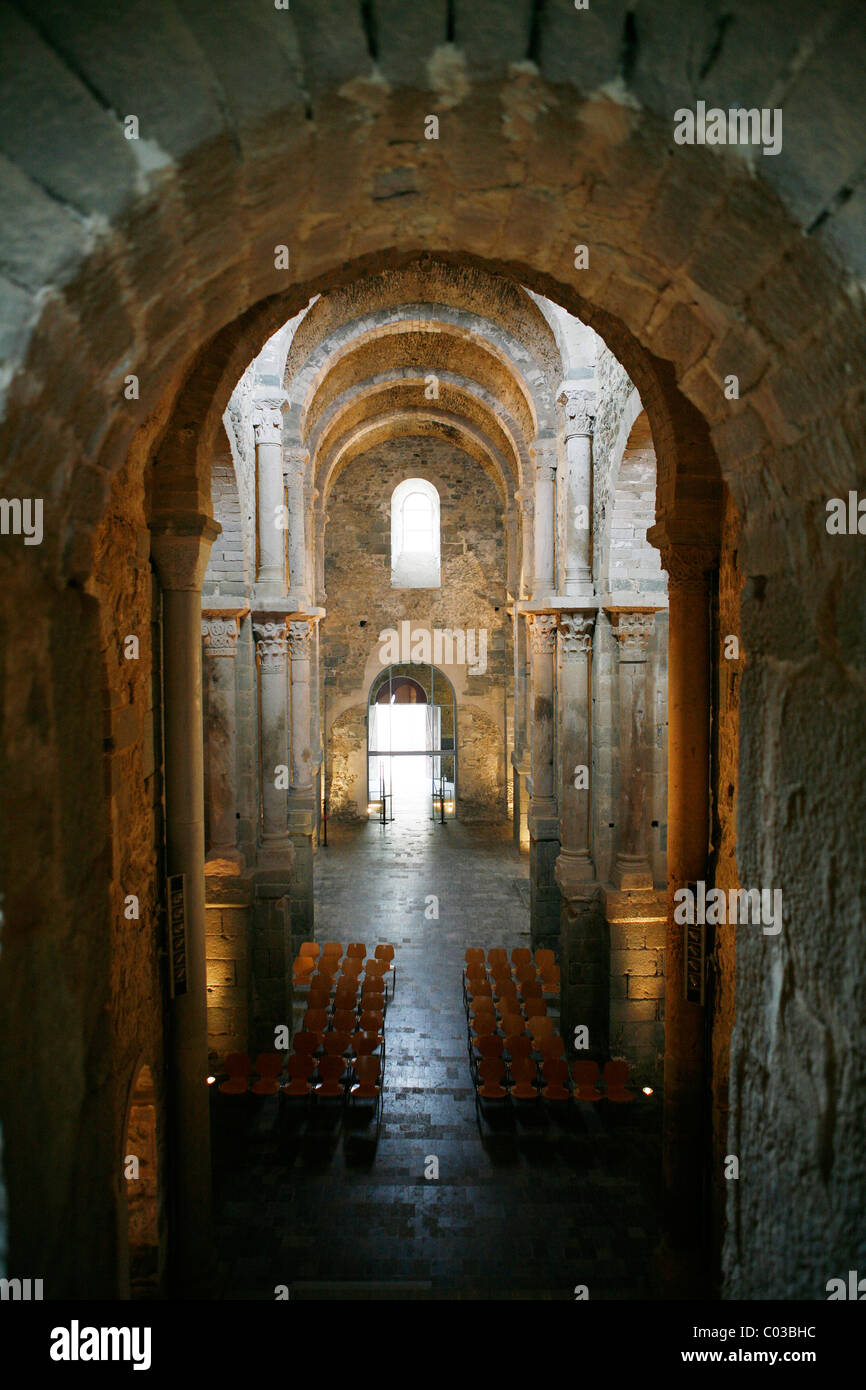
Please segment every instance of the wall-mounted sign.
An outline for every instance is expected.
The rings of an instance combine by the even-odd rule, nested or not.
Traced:
[[[170,964],[170,990],[172,999],[187,993],[187,959],[185,897],[185,875],[180,874],[168,876],[168,941]]]
[[[683,925],[684,937],[684,993],[687,1002],[703,1005],[705,988],[706,926],[702,921],[691,924],[687,922]],[[693,895],[691,901],[695,901],[697,897],[697,883],[691,882],[686,885]]]

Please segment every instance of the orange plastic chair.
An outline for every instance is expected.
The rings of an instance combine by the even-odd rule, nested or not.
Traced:
[[[379,943],[375,949],[375,958],[386,961],[390,966],[394,959],[395,955],[395,948],[393,944],[387,943]]]
[[[521,1014],[506,1013],[502,1017],[500,1025],[502,1033],[506,1038],[525,1034],[526,1030],[526,1021]]]
[[[595,1086],[599,1079],[599,1070],[597,1062],[586,1060],[577,1060],[572,1063],[572,1077],[574,1084],[574,1101],[596,1102],[601,1099],[601,1094]]]
[[[373,958],[368,958],[364,964],[364,973],[366,979],[382,978],[387,972],[387,962]]]
[[[326,1057],[341,1057],[348,1053],[351,1043],[351,1034],[347,1031],[329,1031],[324,1036],[323,1041]]]
[[[505,1100],[507,1093],[502,1083],[505,1072],[505,1065],[501,1058],[486,1058],[479,1063],[478,1071],[481,1081],[476,1090],[477,1095],[484,1100]]]
[[[371,1009],[365,1009],[361,1014],[358,1023],[358,1031],[374,1032],[379,1036],[381,1036],[384,1024],[383,1014],[379,1011]]]
[[[350,1033],[354,1031],[357,1025],[357,1017],[354,1008],[335,1008],[332,1018],[332,1029],[338,1032],[345,1032]]]
[[[475,1021],[474,1026],[474,1030],[471,1035],[471,1043],[473,1047],[477,1047],[478,1043],[481,1038],[494,1035],[496,1031],[496,1022],[494,1016],[481,1014]]]
[[[523,1008],[523,1012],[527,1020],[537,1017],[543,1017],[547,1015],[547,1004],[545,1000],[541,998],[530,998],[525,1000]]]
[[[325,943],[322,947],[322,955],[325,957],[334,957],[338,960],[343,956],[343,948],[341,943],[331,941]]]
[[[504,966],[505,970],[510,973],[507,954],[505,948],[500,947],[498,948],[490,948],[488,951],[488,961],[491,966],[499,967]]]
[[[531,999],[538,999],[542,998],[543,992],[543,986],[541,981],[534,980],[530,980],[522,983],[519,991],[521,999],[525,1001]]]
[[[511,960],[513,968],[529,965],[532,961],[532,954],[530,948],[514,948],[511,953]]]
[[[247,1054],[233,1053],[226,1056],[224,1066],[229,1077],[219,1085],[219,1089],[222,1093],[231,1095],[244,1093],[248,1089],[250,1069],[250,1059]]]
[[[255,1062],[253,1069],[258,1078],[251,1088],[253,1093],[259,1095],[272,1095],[278,1092],[280,1083],[278,1079],[283,1067],[283,1060],[280,1054],[274,1052],[260,1053]]]
[[[299,951],[299,956],[310,956],[315,960],[320,954],[321,949],[319,944],[313,941],[302,942]]]
[[[283,1095],[292,1098],[309,1097],[312,1091],[311,1080],[316,1074],[316,1068],[312,1057],[301,1054],[292,1054],[288,1059],[286,1066],[290,1081],[281,1087]]]
[[[538,1099],[539,1093],[536,1083],[537,1073],[535,1063],[528,1059],[512,1059],[509,1070],[512,1078],[512,1085],[508,1088],[512,1099],[533,1101]]]
[[[504,1039],[496,1034],[478,1036],[475,1046],[481,1058],[486,1059],[501,1057],[504,1045]]]
[[[465,952],[465,961],[467,965],[476,964],[484,965],[484,951],[480,948],[467,948]]]
[[[513,973],[515,979],[522,987],[528,983],[536,981],[536,971],[534,965],[530,963],[522,963],[515,966]]]
[[[372,1008],[380,1011],[384,1013],[386,1000],[383,982],[378,981],[379,989],[364,986],[366,987],[362,990],[360,1001],[360,1006],[362,1010]]]
[[[313,975],[316,963],[314,957],[307,955],[299,955],[293,962],[292,968],[294,982],[301,983],[310,979]]]
[[[559,966],[555,965],[541,972],[541,980],[544,994],[557,996],[560,994],[560,986],[561,974]]]
[[[350,982],[337,986],[334,997],[334,1011],[355,1010],[358,1002],[358,987]]]
[[[294,1035],[292,1041],[293,1051],[298,1054],[303,1054],[311,1056],[322,1046],[322,1034],[305,1031],[300,1031]]]
[[[494,981],[493,992],[494,996],[499,1000],[513,999],[517,1005],[518,992],[517,987],[510,976],[506,979]]]
[[[358,980],[363,968],[363,962],[359,957],[347,957],[342,960],[341,969],[341,980]]]
[[[619,1103],[630,1102],[635,1099],[634,1093],[626,1088],[629,1077],[628,1062],[621,1060],[611,1060],[605,1064],[603,1074],[605,1085],[605,1095],[608,1100]]]
[[[540,1053],[544,1061],[566,1058],[564,1041],[560,1035],[555,1034],[549,1037],[539,1038],[536,1042],[535,1050]]]
[[[325,977],[333,984],[335,977],[339,970],[340,964],[340,958],[334,955],[327,955],[323,954],[320,958],[318,964],[318,973],[321,977]]]
[[[303,1030],[307,1032],[323,1034],[328,1026],[328,1011],[324,1008],[310,1008],[308,1007],[303,1019]]]
[[[527,1024],[528,1029],[533,1038],[533,1040],[537,1042],[544,1038],[552,1037],[554,1033],[556,1024],[554,1020],[545,1016],[533,1016],[528,1019]]]
[[[469,1003],[469,1010],[470,1016],[481,1013],[487,1013],[494,1014],[496,1011],[496,1006],[492,997],[484,995],[473,996]]]
[[[346,1068],[344,1060],[340,1057],[328,1056],[320,1061],[318,1069],[320,1080],[315,1087],[314,1094],[321,1099],[338,1099],[344,1097],[345,1089],[342,1080]]]
[[[372,1055],[380,1047],[382,1040],[374,1031],[356,1031],[351,1038],[352,1057],[360,1057]]]
[[[546,1084],[542,1090],[542,1096],[547,1100],[558,1102],[567,1101],[570,1097],[570,1093],[565,1083],[569,1080],[568,1066],[565,1058],[557,1058],[543,1061],[541,1067],[542,1074]]]
[[[468,983],[466,992],[469,999],[482,998],[493,999],[493,989],[489,982],[486,980],[475,980]]]
[[[504,1041],[504,1049],[511,1060],[530,1060],[532,1048],[532,1040],[527,1035],[508,1035]]]
[[[483,963],[474,963],[466,966],[465,971],[465,975],[467,982],[482,981],[487,981],[487,972]]]
[[[366,946],[362,943],[350,943],[347,947],[346,956],[351,959],[359,959],[362,963],[366,956]]]
[[[330,991],[320,985],[314,985],[311,986],[307,999],[307,1006],[308,1010],[315,1009],[327,1010],[330,1004]]]
[[[541,948],[536,950],[534,958],[536,967],[540,973],[550,966],[555,965],[555,956],[553,951],[549,949]]]
[[[380,1058],[375,1056],[358,1056],[352,1066],[357,1080],[351,1087],[350,1095],[353,1101],[358,1099],[371,1100],[377,1100],[381,1093],[379,1082],[381,1066]]]

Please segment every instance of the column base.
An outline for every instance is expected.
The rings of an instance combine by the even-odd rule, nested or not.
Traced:
[[[652,869],[646,856],[637,855],[617,854],[611,877],[612,886],[621,891],[652,891],[654,886]]]
[[[213,846],[208,854],[205,863],[205,876],[213,876],[244,875],[246,863],[243,853],[235,847]]]

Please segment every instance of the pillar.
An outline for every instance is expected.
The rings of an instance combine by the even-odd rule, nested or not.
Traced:
[[[201,631],[204,647],[208,697],[207,714],[208,819],[210,836],[207,860],[208,871],[241,873],[244,867],[244,858],[237,844],[238,810],[237,785],[237,724],[235,666],[241,610],[236,613],[206,611],[202,615]]]
[[[309,591],[305,486],[305,477],[308,454],[307,448],[291,446],[285,449],[283,456],[284,477],[288,515],[288,547],[289,587],[294,598],[300,601],[307,599]]]
[[[673,1247],[685,1248],[699,1246],[703,1232],[703,1181],[705,1165],[704,1008],[698,1003],[686,1002],[684,986],[684,927],[673,921],[673,893],[689,881],[706,880],[709,849],[710,785],[710,709],[709,572],[717,561],[713,550],[702,546],[670,545],[662,549],[662,563],[669,576],[668,699],[668,916],[666,954],[667,995],[666,999],[663,1169],[667,1228]]]
[[[532,591],[534,564],[533,533],[534,501],[534,488],[523,487],[514,492],[514,497],[518,504],[521,519],[520,538],[520,567],[518,579],[518,587],[519,597],[528,598]]]
[[[259,668],[261,758],[262,762],[260,847],[257,858],[260,865],[283,871],[287,879],[291,860],[287,818],[288,764],[287,739],[287,663],[288,641],[285,618],[269,619],[267,615],[257,615],[253,624]]]
[[[619,647],[619,806],[617,852],[612,877],[613,885],[620,890],[653,890],[653,876],[649,858],[647,829],[649,785],[649,767],[648,728],[652,721],[650,694],[647,688],[647,650],[649,638],[654,630],[654,613],[643,610],[611,610],[614,634]]]
[[[293,945],[298,945],[313,933],[313,839],[316,817],[314,785],[313,729],[311,699],[311,660],[315,623],[308,619],[300,619],[289,623],[289,640],[291,655],[291,725],[292,771],[289,804],[289,823],[294,855],[294,865],[291,889],[291,928]]]
[[[175,1286],[189,1296],[206,1285],[211,1267],[211,1179],[206,1002],[206,933],[205,920],[201,590],[211,544],[221,528],[212,518],[197,514],[182,518],[166,518],[152,524],[152,553],[162,590],[166,873],[185,876],[186,991],[170,1001],[170,1084],[172,1120],[170,1140],[171,1198],[170,1202],[171,1262]]]
[[[591,541],[592,535],[591,519],[592,439],[594,420],[591,409],[595,397],[583,391],[564,389],[557,398],[562,407],[565,462],[563,485],[565,501],[565,563],[561,589],[567,595],[591,601],[593,595]]]
[[[559,613],[559,632],[560,798],[560,852],[554,873],[561,895],[560,928],[561,1012],[563,1037],[570,1043],[579,1024],[588,1030],[588,1047],[574,1055],[599,1060],[606,1058],[609,1027],[610,946],[601,893],[591,852],[591,721],[590,666],[596,609]]]
[[[559,824],[557,816],[554,775],[554,729],[556,618],[553,613],[528,613],[531,654],[532,691],[531,746],[531,796],[529,813],[531,928],[533,946],[555,944],[559,937],[560,895],[555,879],[555,865],[559,852]]]
[[[534,575],[533,594],[536,600],[554,592],[555,521],[556,440],[552,437],[538,437],[533,443],[532,452],[535,464],[534,499]]]
[[[284,518],[285,498],[283,467],[281,396],[262,397],[257,403],[253,416],[256,450],[258,536],[258,563],[256,573],[256,588],[259,594],[273,597],[286,593],[286,550]]]

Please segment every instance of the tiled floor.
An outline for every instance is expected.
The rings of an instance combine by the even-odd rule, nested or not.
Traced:
[[[330,846],[317,859],[317,936],[322,940],[393,941],[397,947],[396,996],[386,1019],[387,1075],[379,1142],[373,1130],[277,1128],[276,1102],[244,1098],[244,1105],[221,1109],[216,1140],[218,1233],[224,1298],[273,1299],[276,1285],[288,1285],[291,1298],[574,1298],[575,1285],[587,1285],[590,1299],[647,1298],[647,1261],[658,1236],[657,1211],[660,1118],[656,1100],[641,1098],[631,1107],[568,1107],[570,1123],[511,1124],[497,1133],[478,1127],[468,1065],[460,972],[466,945],[528,944],[528,857],[514,851],[508,828],[402,821],[387,826],[331,827]],[[439,1160],[438,1181],[423,1176],[432,1156]]]

